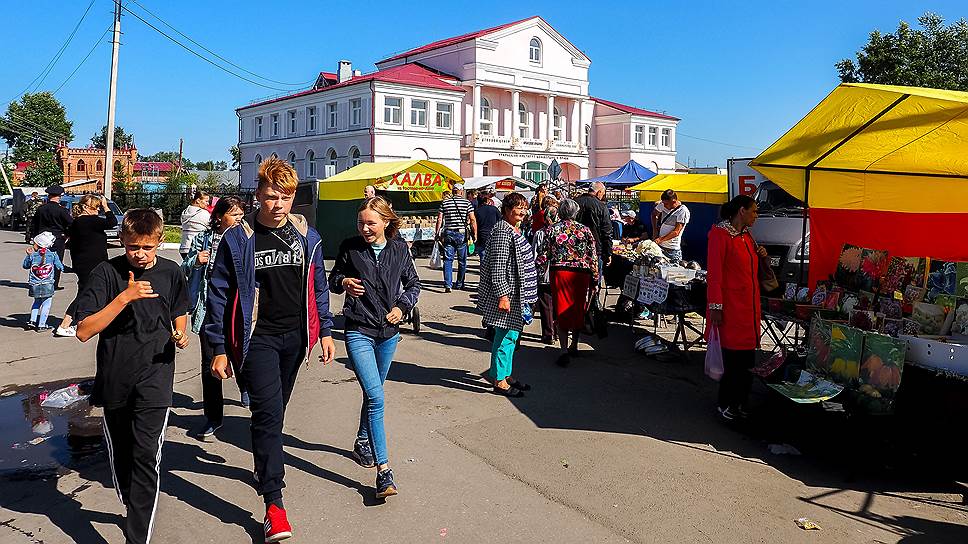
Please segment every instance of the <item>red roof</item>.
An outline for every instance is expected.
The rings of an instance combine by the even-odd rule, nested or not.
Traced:
[[[344,82],[320,88],[309,89],[292,94],[240,107],[237,111],[325,91],[371,81],[395,83],[427,88],[465,92],[465,89],[457,85],[458,81],[455,77],[428,68],[416,63],[409,63],[359,76],[355,76]]]
[[[33,163],[29,161],[20,161],[22,162],[17,162],[15,167],[15,171],[19,172],[23,172],[24,171],[32,165]]]
[[[679,121],[679,118],[661,113],[634,107],[606,100],[600,98],[592,97],[593,101],[629,114]]]
[[[169,172],[173,170],[175,166],[170,162],[164,161],[156,162],[146,161],[144,162],[136,162],[133,169],[136,171],[144,171],[144,170],[164,172]]]
[[[453,45],[474,39],[536,18],[540,19],[540,16],[533,16],[521,20],[486,29],[473,32],[459,36],[445,39],[422,46],[416,48],[380,61],[376,63],[378,65],[382,63],[392,61],[430,51],[436,49]]]

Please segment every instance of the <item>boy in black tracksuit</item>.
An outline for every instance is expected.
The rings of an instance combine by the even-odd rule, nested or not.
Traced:
[[[186,332],[188,303],[187,286],[179,265],[156,255],[162,236],[163,222],[152,209],[135,209],[127,213],[122,224],[120,236],[126,253],[98,265],[91,273],[89,281],[77,301],[76,316],[78,321],[77,338],[84,342],[99,335],[96,358],[97,367],[91,404],[104,407],[104,431],[114,483],[120,499],[127,509],[124,531],[128,543],[145,544],[150,540],[158,496],[161,452],[173,388],[175,347],[183,349],[189,343]]]

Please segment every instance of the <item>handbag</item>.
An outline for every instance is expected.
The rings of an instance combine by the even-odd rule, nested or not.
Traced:
[[[593,294],[586,310],[584,333],[596,335],[600,339],[605,339],[608,335],[608,327],[607,318],[598,298],[597,293]]]
[[[722,352],[718,329],[715,325],[709,329],[709,335],[705,360],[705,374],[715,381],[720,381],[724,373],[724,368]]]
[[[761,291],[765,293],[769,293],[779,289],[780,285],[772,266],[770,265],[769,256],[763,257],[757,255],[758,263],[758,278],[760,283]],[[754,247],[758,246],[753,238],[750,236],[751,240],[753,240]]]

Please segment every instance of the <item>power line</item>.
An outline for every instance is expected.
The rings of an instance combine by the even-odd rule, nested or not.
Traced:
[[[27,86],[18,96],[21,96],[27,92],[33,87],[35,91],[44,81],[63,54],[66,49],[73,39],[82,23],[92,8],[96,0],[91,1],[64,43],[48,63],[44,70],[36,77]],[[36,87],[34,84],[36,81]]]
[[[699,137],[693,136],[678,131],[675,133],[679,136],[683,136],[687,138],[698,140],[710,143],[732,147],[739,148],[757,150],[762,150],[762,148],[758,147],[742,145],[727,143]]]
[[[258,86],[279,91],[292,92],[293,89],[271,86],[251,79],[235,72],[215,62],[182,43],[146,20],[126,6],[122,5],[122,9],[142,22],[166,38],[192,54],[225,72],[238,78]]]
[[[293,83],[278,81],[262,76],[234,63],[203,45],[182,32],[159,16],[152,12],[136,0],[128,0],[172,30],[176,33],[216,58],[248,74],[260,79],[277,84],[296,87],[302,87],[315,82],[314,80],[298,83]]]
[[[97,47],[103,43],[102,41],[103,37],[109,33],[113,29],[109,26],[97,39],[92,47],[85,57],[80,62],[69,75],[52,93],[56,95],[73,77],[93,53]]]
[[[21,115],[12,113],[8,111],[6,117],[11,120],[32,130],[42,134],[47,137],[53,139],[59,139],[63,137],[63,135],[48,127],[43,126],[39,123]],[[0,119],[4,119],[1,116]]]
[[[4,129],[24,137],[28,137],[45,144],[56,147],[58,144],[48,139],[36,131],[8,119],[0,118],[0,124],[7,126]]]

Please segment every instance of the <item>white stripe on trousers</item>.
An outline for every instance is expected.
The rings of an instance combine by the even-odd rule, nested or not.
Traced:
[[[146,536],[146,543],[150,543],[153,530],[153,525],[157,508],[160,489],[160,466],[162,454],[162,449],[164,441],[167,424],[170,413],[170,408],[166,410],[165,419],[158,440],[158,447],[156,455],[156,493]]]
[[[119,500],[123,506],[124,502],[116,473],[114,458],[114,449],[110,434],[108,422],[105,415],[102,412],[102,418],[103,430],[107,443],[107,447],[113,484],[118,495]]]

